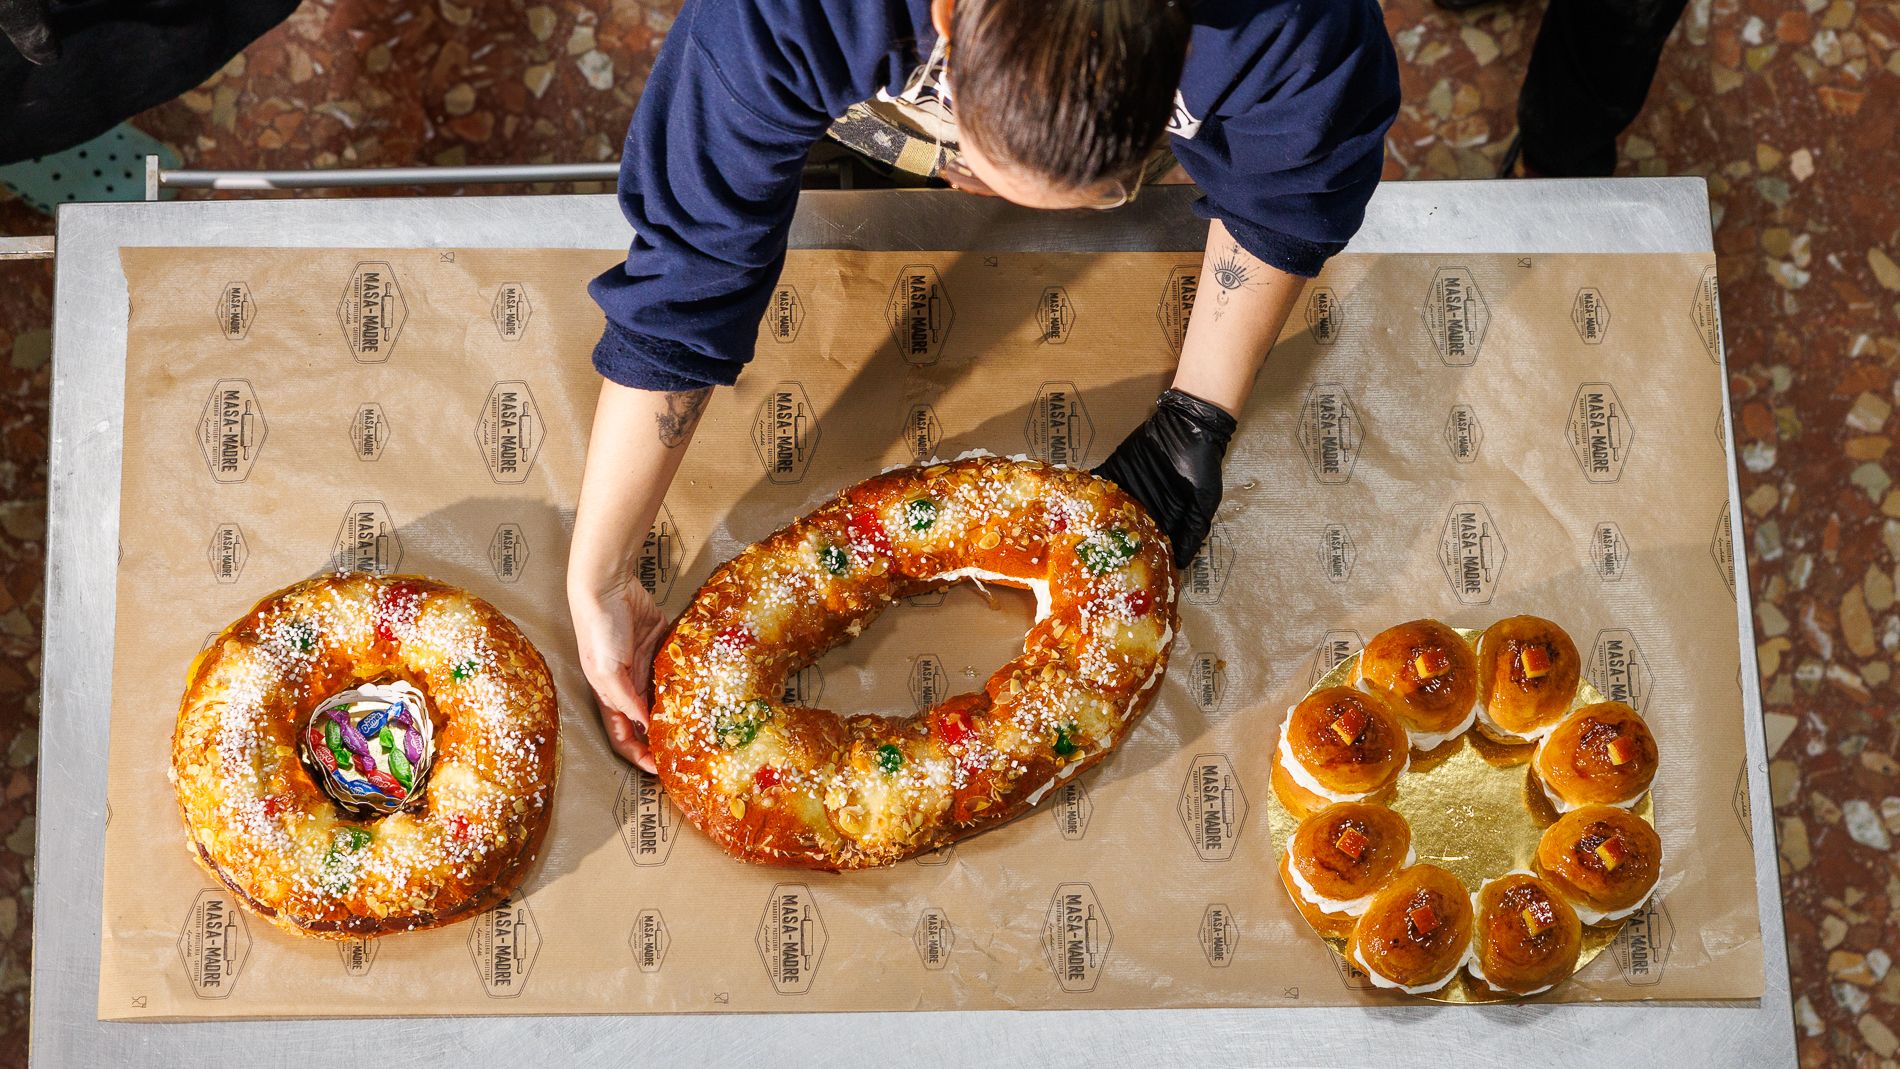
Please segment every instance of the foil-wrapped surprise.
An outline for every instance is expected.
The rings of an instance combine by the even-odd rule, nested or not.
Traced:
[[[411,685],[401,681],[383,684],[369,684],[341,692],[325,700],[313,711],[302,740],[305,761],[316,771],[326,792],[346,809],[359,814],[388,814],[404,808],[417,796],[433,758],[432,723],[421,692]]]

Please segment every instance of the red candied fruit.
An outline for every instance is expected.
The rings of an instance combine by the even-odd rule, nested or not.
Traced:
[[[762,790],[768,790],[779,785],[782,781],[782,774],[776,766],[764,765],[756,769],[753,779],[757,787]]]
[[[847,524],[850,541],[867,546],[881,554],[890,556],[893,552],[893,548],[886,531],[874,512],[868,509],[860,509],[851,516]]]

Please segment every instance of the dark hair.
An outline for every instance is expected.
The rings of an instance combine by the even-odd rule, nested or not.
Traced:
[[[949,64],[961,137],[998,161],[1024,167],[1063,187],[1080,188],[1137,173],[1163,136],[1186,57],[1190,30],[1186,0],[956,0],[951,15]]]

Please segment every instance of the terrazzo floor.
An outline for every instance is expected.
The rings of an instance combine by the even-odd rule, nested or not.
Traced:
[[[1755,600],[1801,1064],[1807,1069],[1896,1067],[1900,1044],[1900,789],[1894,668],[1900,657],[1900,491],[1892,477],[1900,356],[1900,211],[1891,193],[1900,155],[1900,3],[1839,0],[1693,0],[1642,117],[1625,141],[1623,173],[1704,175],[1710,181],[1746,515],[1743,538]],[[134,121],[175,148],[187,167],[230,168],[610,160],[678,3],[662,0],[412,2],[308,0],[299,12],[198,89]],[[0,1065],[24,1064],[28,1003],[52,280],[47,263],[0,263],[0,955]],[[1490,176],[1514,126],[1514,101],[1542,5],[1524,0],[1452,17],[1419,0],[1387,0],[1387,18],[1404,62],[1405,111],[1388,140],[1388,179]],[[16,201],[0,199],[0,234],[47,233],[51,221]]]

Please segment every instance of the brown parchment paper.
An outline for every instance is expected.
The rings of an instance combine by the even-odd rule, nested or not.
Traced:
[[[1272,868],[1266,773],[1281,713],[1327,667],[1383,625],[1425,614],[1470,627],[1522,610],[1550,615],[1575,634],[1597,687],[1644,710],[1667,755],[1653,795],[1668,860],[1656,904],[1555,999],[1753,998],[1764,983],[1746,815],[1740,682],[1710,258],[1703,256],[1341,256],[1309,290],[1261,379],[1230,455],[1222,521],[1184,581],[1181,636],[1154,710],[1117,755],[1017,823],[892,870],[832,877],[732,863],[681,821],[655,784],[610,756],[575,661],[561,574],[597,381],[586,360],[601,324],[583,285],[613,254],[562,251],[126,249],[130,326],[99,1014],[108,1018],[1357,1004],[1387,1000],[1347,974],[1294,912]],[[192,862],[165,773],[184,669],[205,640],[260,596],[337,562],[428,574],[477,591],[514,617],[553,664],[563,697],[562,769],[548,846],[518,897],[477,921],[363,944],[295,939],[246,914]],[[1143,417],[1166,382],[1199,281],[1197,256],[794,252],[741,385],[716,394],[639,565],[663,607],[676,613],[715,564],[848,484],[897,462],[979,448],[1093,465]],[[903,604],[796,680],[806,702],[901,714],[976,684],[1016,649],[1032,613],[1026,596],[955,589],[932,604]]]

